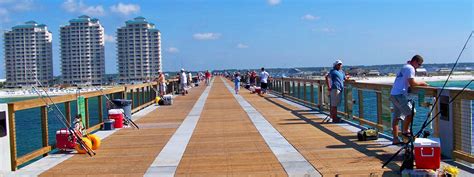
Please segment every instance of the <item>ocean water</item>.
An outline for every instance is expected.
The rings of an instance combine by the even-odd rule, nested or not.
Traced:
[[[16,112],[15,117],[16,124],[17,150],[17,155],[21,156],[31,152],[41,147],[42,146],[41,133],[41,127],[40,108],[35,108],[33,109],[24,110]],[[364,91],[364,117],[367,119],[375,122],[377,116],[375,92]],[[54,146],[55,142],[55,134],[56,130],[66,127],[55,117],[60,115],[51,110],[48,114],[49,144]],[[99,121],[98,114],[98,97],[89,98],[90,120],[90,126],[96,125]],[[422,123],[426,119],[426,115],[429,111],[429,108],[417,107],[417,113],[414,122],[414,130],[417,131]],[[30,97],[26,98],[0,98],[0,103],[7,103],[30,99],[34,97]],[[450,87],[462,87],[468,83],[467,81],[450,81],[447,86]],[[105,97],[102,101],[103,105],[103,118],[107,117],[106,104]],[[71,115],[76,115],[76,102],[71,102]],[[444,82],[431,82],[430,85],[437,87],[441,87]],[[358,115],[358,105],[354,103],[353,111],[353,115]],[[64,104],[58,104],[59,109],[64,113],[65,111]],[[353,98],[357,102],[357,91],[353,91]],[[315,100],[318,100],[317,89],[315,86]],[[307,98],[310,97],[309,87],[307,87]],[[474,84],[470,83],[469,88],[474,90]],[[341,105],[338,109],[342,111],[345,109]],[[134,105],[138,104],[135,99]],[[302,89],[300,93],[304,93]],[[131,94],[126,97],[131,97]]]
[[[377,122],[377,104],[376,93],[373,91],[368,91],[364,90],[363,93],[364,119],[374,122]],[[427,119],[430,108],[420,106],[416,105],[416,112],[415,117],[413,121],[413,129],[415,133],[420,130],[423,123]],[[352,95],[355,102],[353,105],[353,115],[357,116],[359,115],[358,94],[356,89],[353,89]],[[470,82],[468,81],[449,81],[445,87],[454,87],[461,88]],[[435,87],[441,88],[445,81],[438,81],[436,82],[429,82],[430,86]],[[291,96],[297,97],[303,99],[304,88],[302,86],[300,91],[301,95],[297,96],[297,88]],[[318,99],[318,89],[315,85],[314,90],[314,99],[317,103]],[[309,85],[306,89],[306,99],[309,100],[310,98],[310,89]],[[410,98],[414,99],[417,103],[418,100],[417,95],[410,95]],[[338,108],[339,111],[344,111],[344,105],[341,103]],[[470,83],[467,88],[473,90],[474,90],[474,83]],[[384,132],[391,135],[391,128],[386,128]],[[431,125],[424,130],[431,130]],[[474,101],[470,109],[474,109]],[[424,100],[431,101],[427,96]],[[358,123],[355,119],[353,122]]]

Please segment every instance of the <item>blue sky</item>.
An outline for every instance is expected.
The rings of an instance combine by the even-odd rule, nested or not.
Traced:
[[[106,38],[106,73],[116,73],[115,33],[117,28],[124,26],[124,22],[137,16],[143,16],[157,25],[162,34],[162,58],[165,71],[175,71],[182,67],[191,70],[240,68],[279,67],[307,67],[330,66],[335,59],[342,59],[345,65],[401,64],[415,54],[420,54],[425,57],[425,63],[453,63],[474,25],[473,2],[469,0],[399,0],[395,1],[381,0],[338,1],[328,0],[169,0],[141,1],[69,0],[65,1],[5,0],[0,0],[0,30],[8,30],[13,26],[31,20],[46,24],[53,35],[53,59],[55,76],[60,74],[59,26],[66,24],[71,19],[84,14],[98,18],[105,28]],[[473,62],[473,48],[471,43],[460,62]],[[3,57],[3,44],[0,51],[1,63],[0,79],[4,77]]]

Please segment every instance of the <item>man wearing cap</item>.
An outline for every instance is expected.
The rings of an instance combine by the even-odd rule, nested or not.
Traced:
[[[428,86],[427,82],[421,81],[415,81],[415,75],[416,69],[420,67],[423,62],[423,58],[419,55],[414,55],[412,59],[405,64],[397,74],[396,78],[392,87],[390,99],[393,105],[394,110],[393,113],[394,117],[392,121],[393,144],[397,144],[401,142],[398,138],[398,128],[399,120],[403,121],[403,127],[402,133],[407,136],[410,136],[410,132],[408,132],[408,127],[410,124],[413,117],[412,112],[412,106],[414,105],[409,104],[408,97],[409,87],[418,86]]]
[[[330,94],[330,116],[333,122],[337,123],[341,122],[340,118],[337,117],[337,106],[339,105],[341,98],[342,100],[342,95],[344,87],[344,81],[348,79],[342,69],[342,61],[340,60],[336,60],[333,65],[333,69],[326,75],[326,83],[328,87],[328,91]]]

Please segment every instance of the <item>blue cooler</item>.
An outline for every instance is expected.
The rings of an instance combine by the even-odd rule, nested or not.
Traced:
[[[114,119],[108,119],[104,121],[103,131],[104,130],[113,130],[115,129],[114,125],[115,121]]]

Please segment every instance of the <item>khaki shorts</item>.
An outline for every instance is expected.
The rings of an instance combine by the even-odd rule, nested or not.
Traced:
[[[406,95],[392,95],[391,94],[390,99],[393,105],[393,111],[394,118],[398,118],[402,120],[404,120],[406,116],[408,116],[412,115],[412,106],[409,102]]]
[[[340,90],[336,89],[331,89],[330,96],[330,103],[331,107],[337,107],[340,103],[341,98],[342,100],[342,95]]]

